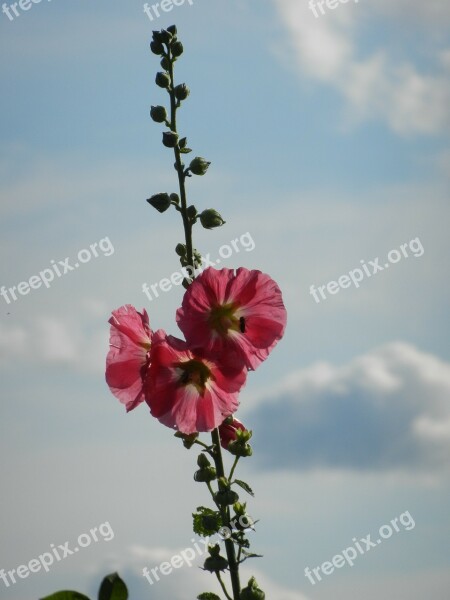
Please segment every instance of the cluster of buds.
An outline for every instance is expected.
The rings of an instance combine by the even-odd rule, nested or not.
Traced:
[[[235,432],[236,438],[228,443],[227,450],[233,455],[239,457],[248,457],[252,455],[253,451],[249,443],[248,443],[252,436],[252,431],[240,429],[236,429]]]
[[[150,47],[152,52],[161,57],[160,64],[163,70],[156,74],[155,82],[158,87],[166,90],[170,97],[170,110],[161,105],[151,106],[150,115],[154,122],[166,125],[168,129],[162,133],[162,142],[165,147],[174,150],[176,159],[175,168],[184,181],[187,177],[196,176],[204,176],[207,172],[211,163],[201,156],[197,156],[191,160],[187,167],[181,160],[181,156],[192,152],[188,145],[186,136],[181,138],[176,128],[176,111],[191,93],[188,87],[184,82],[175,86],[173,70],[175,61],[183,54],[183,46],[177,35],[177,29],[174,25],[160,31],[154,31]],[[225,221],[216,209],[209,208],[199,214],[195,206],[183,206],[177,194],[159,193],[148,199],[149,204],[162,213],[174,206],[192,226],[198,221],[206,229],[214,229],[225,224]],[[189,258],[176,251],[181,258],[182,266],[188,266]],[[194,257],[197,263],[194,268],[200,265],[202,261]]]

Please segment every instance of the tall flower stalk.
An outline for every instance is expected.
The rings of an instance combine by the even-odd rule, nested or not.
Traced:
[[[217,275],[209,273],[198,287],[194,285],[185,296],[185,302],[177,314],[178,323],[190,344],[212,352],[215,339],[223,352],[222,361],[228,362],[229,366],[242,364],[251,369],[268,355],[269,351],[282,335],[285,324],[285,311],[278,288],[272,280],[258,272],[248,274],[240,271],[241,282],[236,283],[236,275],[225,272],[227,291],[222,298],[216,297],[209,307],[208,302],[217,283]],[[225,532],[224,540],[226,559],[220,556],[219,545],[210,547],[210,556],[205,562],[205,569],[215,573],[227,600],[260,599],[266,597],[253,578],[245,590],[241,589],[239,567],[242,562],[253,555],[248,550],[250,544],[241,522],[253,527],[253,522],[246,512],[246,505],[239,502],[239,497],[232,487],[238,485],[253,496],[251,488],[244,482],[232,479],[239,459],[253,454],[248,442],[252,434],[241,425],[233,426],[237,421],[231,415],[211,431],[211,444],[207,445],[197,439],[197,433],[187,435],[179,433],[188,449],[196,443],[204,448],[198,459],[198,470],[194,478],[208,485],[216,510],[201,508],[194,515],[194,531],[203,535]],[[172,206],[181,214],[184,229],[185,243],[177,246],[176,252],[189,275],[183,283],[187,289],[194,281],[196,272],[201,266],[201,256],[193,246],[192,230],[198,220],[208,230],[226,223],[215,209],[207,209],[199,215],[196,207],[187,203],[186,182],[193,175],[206,175],[210,162],[201,157],[194,158],[186,169],[183,157],[191,152],[186,137],[181,137],[177,125],[177,112],[190,93],[185,83],[177,85],[174,75],[174,65],[183,52],[183,46],[178,38],[176,26],[171,26],[166,30],[154,31],[151,46],[152,52],[161,58],[162,70],[156,74],[156,84],[167,91],[170,101],[170,117],[163,106],[153,106],[150,113],[154,121],[165,124],[170,130],[163,132],[163,145],[173,149],[175,161],[174,166],[178,176],[179,194],[156,194],[147,201],[162,213]],[[258,306],[257,290],[266,285],[276,296],[263,299],[279,311],[269,327],[267,315],[257,315],[264,312],[260,305],[253,312],[250,306],[255,297]],[[262,337],[269,337],[250,350],[236,340],[244,336],[250,319],[254,330],[258,325],[258,318],[264,320]],[[221,425],[231,437],[226,446],[235,457],[230,473],[226,476],[222,454]],[[239,293],[251,286],[253,294],[243,303],[239,303]],[[220,573],[228,569],[231,582],[231,595],[228,591]],[[210,289],[202,311],[202,294],[209,285]],[[202,600],[218,598],[215,594],[208,593],[199,596]],[[233,282],[238,289],[234,301],[232,294]],[[195,308],[188,306],[193,297],[195,302]],[[207,455],[213,459],[213,468]],[[230,506],[235,511],[232,517]]]

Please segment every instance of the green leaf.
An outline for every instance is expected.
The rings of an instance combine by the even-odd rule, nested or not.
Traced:
[[[193,514],[193,532],[204,537],[208,537],[218,532],[222,525],[222,520],[219,512],[202,506],[197,508],[197,512]]]
[[[263,556],[264,555],[259,555],[255,553],[251,553],[247,552],[244,550],[242,550],[242,554],[247,558],[262,558]]]
[[[203,593],[198,596],[197,595],[197,600],[221,600],[220,597],[213,593],[207,592],[205,593]]]
[[[53,594],[40,600],[89,600],[88,597],[80,593],[73,591],[61,591]]]
[[[192,152],[192,149],[191,149],[187,147],[183,148],[181,148],[180,151],[181,154],[188,154],[188,153]]]
[[[241,487],[243,489],[249,494],[254,497],[254,493],[251,487],[245,482],[241,480],[236,479],[233,483],[235,483]]]
[[[114,573],[105,577],[100,587],[98,596],[98,600],[128,600],[128,591],[126,586],[122,579],[119,577],[118,573]]]

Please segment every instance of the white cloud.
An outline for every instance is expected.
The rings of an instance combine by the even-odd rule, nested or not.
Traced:
[[[388,45],[395,40],[387,39],[386,45],[375,48],[372,53],[363,57],[363,45],[367,25],[377,28],[376,13],[381,13],[384,23],[405,14],[423,15],[417,22],[449,22],[450,13],[447,2],[417,2],[418,10],[410,3],[377,2],[374,10],[357,3],[337,5],[337,10],[324,9],[326,13],[315,17],[308,7],[308,3],[295,0],[275,0],[282,20],[290,35],[290,44],[294,50],[301,73],[336,89],[347,101],[349,120],[377,118],[384,119],[394,131],[403,134],[434,134],[450,126],[450,80],[448,76],[448,49],[442,50],[439,44],[432,58],[434,65],[433,72],[426,72],[415,65],[410,58],[398,58]],[[434,39],[429,37],[430,46],[434,44]]]
[[[29,364],[52,366],[65,366],[76,371],[99,373],[103,372],[105,359],[108,346],[108,328],[105,324],[106,319],[91,321],[84,315],[83,322],[84,328],[68,317],[64,319],[56,316],[41,315],[17,326],[13,324],[9,325],[0,324],[0,366],[8,367],[25,361]]]
[[[257,439],[264,440],[255,455],[262,455],[262,464],[269,469],[277,468],[281,464],[293,469],[323,468],[394,472],[425,471],[438,473],[447,468],[450,446],[450,365],[405,343],[390,343],[353,360],[340,368],[327,364],[314,365],[291,375],[284,384],[275,390],[246,417],[246,423],[258,432]]]

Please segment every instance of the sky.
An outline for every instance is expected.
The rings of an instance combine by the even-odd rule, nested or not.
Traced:
[[[215,231],[195,229],[195,246],[220,267],[259,269],[274,278],[281,288],[289,319],[285,335],[266,362],[249,375],[237,415],[253,433],[254,456],[239,464],[239,474],[257,493],[247,501],[250,514],[258,521],[251,548],[265,557],[244,563],[244,579],[255,573],[269,600],[447,599],[449,586],[450,408],[449,288],[450,58],[450,6],[446,0],[384,0],[310,2],[306,0],[187,0],[147,16],[142,1],[37,1],[14,8],[6,1],[0,14],[0,231],[0,374],[1,378],[0,449],[1,459],[0,568],[7,572],[67,543],[72,547],[96,526],[98,540],[15,583],[0,579],[1,600],[36,600],[60,589],[76,589],[94,599],[101,577],[117,570],[128,583],[131,599],[184,600],[209,589],[219,593],[212,578],[200,570],[201,556],[150,585],[142,573],[194,545],[190,513],[208,500],[205,490],[192,479],[196,459],[142,406],[127,415],[103,380],[111,311],[127,303],[148,310],[151,326],[180,336],[174,317],[184,291],[176,286],[149,299],[141,290],[180,270],[174,248],[184,238],[176,212],[159,215],[144,201],[156,192],[177,190],[172,156],[161,144],[161,127],[150,120],[149,106],[165,102],[164,92],[153,84],[159,61],[149,50],[152,30],[176,24],[185,49],[175,74],[192,90],[179,115],[179,125],[195,154],[212,161],[207,176],[189,179],[188,198],[199,208],[219,209],[227,224]],[[364,552],[329,574],[306,575],[358,543]],[[369,534],[377,547],[364,547]],[[38,288],[39,273],[49,281]]]

